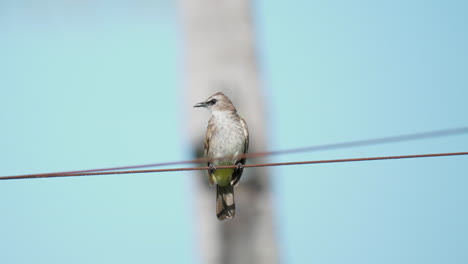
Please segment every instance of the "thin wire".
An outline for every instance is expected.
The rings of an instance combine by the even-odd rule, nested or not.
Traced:
[[[468,152],[454,152],[452,153],[442,153],[424,154],[408,155],[390,156],[376,157],[358,158],[338,159],[326,160],[304,161],[289,162],[269,163],[252,164],[244,165],[243,168],[263,167],[280,166],[299,165],[314,164],[337,163],[349,162],[370,161],[383,160],[402,159],[417,158],[440,157],[455,156],[468,155]],[[185,171],[206,170],[210,167],[190,167],[188,168],[173,168],[163,169],[141,170],[115,171],[101,172],[76,173],[74,174],[59,174],[55,173],[9,176],[0,177],[0,180],[29,179],[34,178],[48,178],[65,177],[88,176],[119,174],[144,173],[151,173],[172,172]],[[233,165],[231,166],[217,166],[216,169],[236,168],[237,166]]]
[[[468,127],[460,127],[458,128],[448,129],[417,133],[386,137],[363,140],[352,141],[330,144],[319,145],[297,148],[276,151],[264,152],[256,152],[239,155],[239,158],[256,158],[276,155],[327,150],[373,145],[422,139],[463,134],[468,133]],[[209,160],[206,158],[200,158],[188,160],[149,164],[128,166],[114,167],[83,170],[67,171],[51,173],[21,175],[27,178],[37,178],[43,175],[49,177],[52,175],[56,175],[62,177],[66,174],[71,174],[71,175],[95,172],[135,169],[139,169],[151,167],[157,167],[186,164],[205,163]],[[219,158],[215,160],[221,160],[224,158]]]

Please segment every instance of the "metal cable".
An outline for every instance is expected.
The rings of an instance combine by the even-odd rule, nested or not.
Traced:
[[[456,135],[464,134],[468,133],[468,127],[460,127],[458,128],[448,129],[425,132],[378,138],[364,140],[350,141],[331,144],[327,144],[303,147],[284,150],[265,152],[258,152],[239,155],[239,158],[243,157],[250,158],[255,158],[278,155],[305,152],[319,151],[335,149],[339,149],[353,147],[374,145],[387,143],[391,143],[414,140]],[[197,159],[179,161],[149,164],[117,167],[103,168],[84,170],[67,171],[51,173],[35,174],[21,175],[25,178],[40,178],[40,176],[51,177],[51,175],[56,175],[62,177],[66,174],[71,174],[73,175],[86,173],[108,171],[126,170],[131,169],[139,169],[153,167],[157,167],[186,164],[205,163],[209,160],[205,158],[201,158]],[[220,160],[224,158],[219,158]]]
[[[426,154],[406,155],[392,156],[376,157],[358,158],[338,159],[326,160],[304,161],[269,163],[252,164],[244,165],[243,168],[264,167],[277,166],[300,165],[313,164],[336,163],[348,162],[369,161],[384,160],[417,158],[440,157],[455,156],[468,155],[468,152],[454,152],[452,153],[440,153]],[[0,180],[26,179],[39,178],[71,177],[82,176],[91,176],[100,175],[119,174],[142,173],[176,172],[181,171],[208,170],[210,167],[191,167],[187,168],[173,168],[163,169],[141,170],[112,171],[102,172],[88,172],[69,174],[60,174],[56,173],[44,174],[19,175],[13,176],[6,176],[0,177]],[[231,166],[219,166],[215,169],[236,168],[237,166],[233,165]]]

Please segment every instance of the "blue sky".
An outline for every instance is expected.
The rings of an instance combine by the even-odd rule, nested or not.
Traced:
[[[51,1],[46,5],[25,1],[0,1],[0,99],[0,136],[0,175],[22,174],[139,164],[187,159],[191,150],[184,143],[181,78],[183,65],[181,35],[175,3],[167,1],[113,2],[88,3]],[[467,4],[461,1],[328,1],[268,2],[264,0],[255,2],[254,8],[259,56],[270,123],[271,150],[403,134],[466,126],[468,59]],[[464,263],[468,260],[468,216],[464,207],[468,201],[466,190],[467,157],[440,158],[273,168],[274,196],[281,256],[284,263]],[[0,246],[4,263],[51,263],[152,262],[193,263],[197,257],[190,173],[169,173],[162,175],[136,175],[7,181],[0,182]],[[468,135],[421,141],[272,157],[271,161],[284,161],[462,151],[468,151]]]

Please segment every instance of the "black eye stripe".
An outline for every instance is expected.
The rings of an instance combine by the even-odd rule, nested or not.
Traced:
[[[218,101],[215,99],[213,99],[209,101],[206,103],[209,105],[213,105]]]

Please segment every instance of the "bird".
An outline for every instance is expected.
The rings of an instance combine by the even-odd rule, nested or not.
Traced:
[[[238,184],[241,177],[246,160],[245,154],[248,152],[249,142],[249,134],[247,124],[244,119],[239,116],[235,107],[229,98],[220,91],[202,102],[195,104],[194,107],[204,107],[211,111],[211,116],[208,122],[204,145],[204,152],[209,169],[207,171],[210,185],[216,184],[216,213],[218,220],[222,221],[228,219],[233,219],[235,215],[234,187]],[[216,166],[228,166],[235,165],[235,168],[221,169],[216,169]]]

